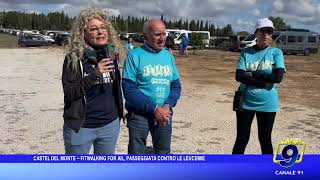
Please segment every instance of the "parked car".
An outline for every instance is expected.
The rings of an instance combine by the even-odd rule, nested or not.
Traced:
[[[40,34],[28,34],[30,35],[38,37],[41,37],[48,41],[52,44],[56,43],[55,42],[55,41],[51,36],[47,36]]]
[[[64,45],[68,44],[68,40],[70,36],[70,34],[58,34],[55,40],[56,44],[61,45],[59,46],[64,46]]]
[[[19,38],[18,43],[19,45],[24,47],[29,46],[50,46],[51,44],[51,42],[42,37],[38,35],[24,35]]]
[[[52,37],[52,39],[53,39],[57,38],[55,37],[60,33],[52,31],[48,31],[47,33],[46,31],[46,35]]]
[[[55,40],[50,36],[39,35],[48,41],[50,41],[52,44],[55,43]]]
[[[139,34],[139,38],[138,36],[137,42],[144,43],[144,35],[142,34],[140,36]]]
[[[143,43],[144,42],[144,38],[142,34],[134,33],[136,34],[130,34],[129,37],[130,39],[131,37],[134,42],[138,42]]]
[[[129,36],[133,34],[136,34],[134,33],[122,33],[119,38],[122,40],[128,40]]]
[[[249,35],[240,42],[240,44],[239,49],[242,50],[246,48],[251,47],[255,45],[257,41],[256,35],[255,34],[251,34]]]

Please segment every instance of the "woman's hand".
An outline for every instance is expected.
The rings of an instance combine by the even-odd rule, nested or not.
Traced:
[[[113,61],[110,60],[110,58],[104,58],[106,59],[102,59],[96,66],[96,70],[95,72],[97,76],[102,76],[104,72],[105,73],[113,71],[114,65],[113,66]]]
[[[244,75],[250,78],[251,80],[253,78],[252,73],[253,72],[244,72]]]

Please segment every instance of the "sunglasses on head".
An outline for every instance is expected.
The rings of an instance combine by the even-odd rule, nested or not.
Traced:
[[[259,31],[264,34],[269,34],[269,35],[273,34],[273,28],[265,27],[267,28],[260,28]]]

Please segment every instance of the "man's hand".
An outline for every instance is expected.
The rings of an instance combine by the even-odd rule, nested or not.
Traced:
[[[165,115],[168,120],[170,120],[170,119],[172,115],[171,109],[169,105],[168,104],[164,104],[162,108],[164,111]]]
[[[170,107],[165,106],[163,107],[157,107],[155,111],[154,110],[155,121],[158,123],[160,123],[160,125],[165,126],[169,123],[171,116]]]
[[[162,122],[166,121],[166,118],[165,113],[162,107],[157,107],[154,112],[155,118],[156,120]]]

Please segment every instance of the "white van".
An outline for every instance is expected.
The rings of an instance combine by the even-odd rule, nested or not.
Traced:
[[[246,48],[251,47],[255,45],[257,40],[255,34],[251,34],[249,35],[244,39],[240,42],[240,46],[239,49],[242,50]]]
[[[203,35],[204,40],[204,44],[206,48],[208,48],[210,43],[210,32],[208,31],[193,31],[185,30],[183,31],[176,37],[174,41],[176,45],[177,45],[181,44],[182,34],[185,34],[188,39],[190,39],[190,38],[193,32],[194,33],[198,33]]]
[[[182,33],[188,30],[180,29],[166,29],[166,36],[168,36],[169,35],[174,37],[175,38],[176,38]]]
[[[275,31],[273,35],[274,42],[276,46],[282,50],[284,54],[288,53],[295,54],[301,53],[307,56],[311,54],[312,53],[316,53],[318,52],[319,42],[319,34],[315,32],[312,32],[308,30],[298,29],[289,29],[291,30],[281,31]]]

